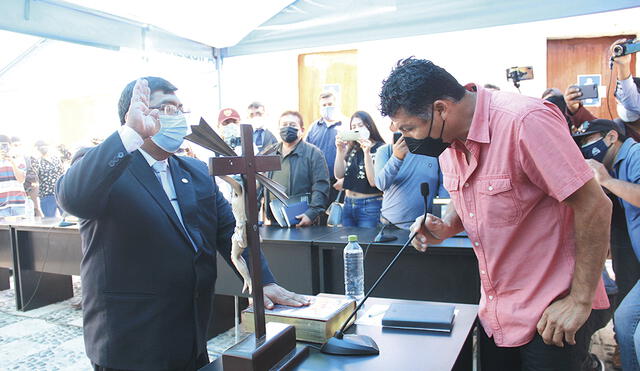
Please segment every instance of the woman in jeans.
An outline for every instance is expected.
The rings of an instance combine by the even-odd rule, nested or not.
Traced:
[[[342,225],[375,228],[379,222],[382,203],[382,192],[375,186],[375,178],[374,157],[377,150],[384,142],[373,120],[369,114],[363,111],[357,111],[351,116],[350,126],[351,130],[358,129],[363,135],[357,140],[344,140],[340,134],[336,136],[336,144],[337,150],[334,168],[334,174],[337,180],[344,177],[343,188],[346,192],[346,197],[344,203]]]

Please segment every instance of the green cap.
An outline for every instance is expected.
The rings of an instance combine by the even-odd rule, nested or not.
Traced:
[[[358,239],[357,235],[349,235],[348,238],[348,242],[357,242],[358,240]]]

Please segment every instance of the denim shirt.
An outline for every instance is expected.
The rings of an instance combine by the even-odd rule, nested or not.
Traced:
[[[442,185],[442,176],[437,158],[409,153],[405,157],[403,161],[392,155],[392,146],[388,144],[379,148],[376,155],[375,170],[375,179],[376,185],[383,193],[382,216],[391,222],[403,228],[409,228],[415,218],[423,214],[424,210],[423,200],[420,190],[420,184],[428,181],[430,192],[428,199],[428,212],[431,212],[434,197],[448,198],[449,194]]]
[[[334,165],[336,154],[336,149],[335,140],[338,129],[342,124],[340,121],[334,123],[329,126],[322,118],[312,125],[306,138],[307,142],[314,145],[319,148],[324,155],[326,160],[330,178],[334,178]]]
[[[633,80],[632,75],[630,77],[624,80],[619,80],[616,85],[615,96],[620,103],[628,110],[640,115],[640,92],[638,92],[638,89]]]
[[[635,184],[640,184],[640,145],[631,138],[627,138],[617,154],[614,164],[614,174],[617,179]],[[637,258],[640,260],[640,208],[633,205],[621,198],[619,199],[624,209],[630,240]]]

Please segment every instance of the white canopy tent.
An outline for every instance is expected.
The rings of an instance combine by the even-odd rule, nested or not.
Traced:
[[[5,94],[8,88],[21,85],[20,77],[4,72],[22,68],[24,77],[31,70],[44,75],[42,64],[59,73],[47,72],[54,83],[46,89],[67,89],[63,76],[71,71],[82,76],[89,82],[99,84],[109,77],[95,76],[94,63],[105,60],[124,75],[116,86],[120,86],[136,76],[154,73],[165,75],[160,69],[130,61],[137,58],[168,61],[171,65],[198,71],[212,92],[188,100],[208,103],[215,101],[218,107],[222,98],[220,75],[223,58],[298,49],[309,48],[480,28],[589,14],[640,6],[639,0],[575,0],[560,2],[549,0],[529,1],[451,0],[447,1],[385,0],[285,0],[204,1],[186,0],[178,3],[164,0],[109,0],[3,0],[0,4],[0,29],[17,33],[0,33],[0,42],[4,47],[0,55],[0,93]],[[81,61],[74,60],[72,52],[82,47],[42,39],[63,41],[86,46],[97,47],[95,56]],[[170,75],[171,82],[178,80],[182,95],[189,90],[189,85]],[[458,39],[448,50],[465,47],[465,39]],[[112,97],[119,95],[116,88],[100,93]],[[24,103],[19,109],[28,109],[30,103]],[[55,109],[52,104],[45,102],[47,109]]]

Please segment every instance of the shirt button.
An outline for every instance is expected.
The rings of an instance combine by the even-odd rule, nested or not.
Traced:
[[[124,153],[123,152],[119,152],[117,155],[118,158],[122,158],[124,157]]]
[[[486,271],[482,270],[481,269],[481,274],[485,275],[486,273]]]
[[[493,300],[494,297],[491,295],[489,296],[489,300]]]
[[[491,187],[490,185],[488,188],[489,191],[492,191],[493,189],[492,185]]]
[[[469,183],[465,183],[464,186],[464,187],[468,188],[469,187]]]
[[[469,213],[470,218],[471,217],[474,217],[474,213]]]
[[[479,242],[474,242],[474,244],[476,247],[479,246]]]

